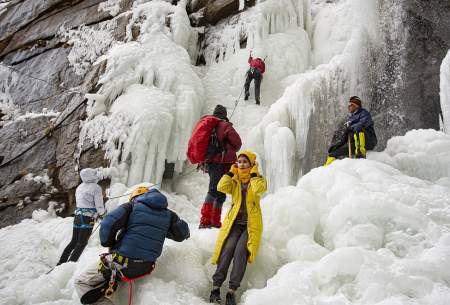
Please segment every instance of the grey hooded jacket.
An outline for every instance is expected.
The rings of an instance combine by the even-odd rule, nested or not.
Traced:
[[[77,188],[75,193],[76,199],[76,205],[79,212],[84,215],[94,217],[98,214],[102,215],[105,213],[105,209],[103,201],[102,188],[96,183],[100,180],[98,175],[97,170],[91,168],[88,168],[81,170],[80,175],[82,182]]]

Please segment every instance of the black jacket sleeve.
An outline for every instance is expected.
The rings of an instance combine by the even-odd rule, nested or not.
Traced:
[[[166,237],[175,241],[180,242],[190,237],[190,233],[188,225],[184,220],[180,219],[178,215],[174,212],[170,210],[169,210],[171,214],[171,225],[166,235]]]

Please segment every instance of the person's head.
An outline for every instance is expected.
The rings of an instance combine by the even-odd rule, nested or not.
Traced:
[[[80,177],[83,183],[97,183],[101,178],[101,174],[97,169],[89,168],[85,168],[80,171]]]
[[[227,112],[226,108],[222,105],[218,104],[215,108],[213,112],[213,116],[214,116],[220,119],[224,120],[228,120],[227,117]]]
[[[137,186],[132,192],[129,198],[130,203],[132,201],[133,201],[139,196],[149,191],[149,187],[143,186]]]
[[[252,152],[248,150],[243,150],[238,153],[237,161],[237,165],[239,169],[244,169],[252,167],[255,163],[256,159],[256,155]]]
[[[360,107],[361,109],[362,103],[361,99],[357,96],[353,96],[349,98],[348,109],[349,113],[352,113],[356,111],[357,111]]]

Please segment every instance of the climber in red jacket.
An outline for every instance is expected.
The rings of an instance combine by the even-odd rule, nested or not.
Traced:
[[[245,100],[248,100],[249,95],[249,90],[250,84],[253,79],[255,80],[255,96],[256,104],[260,106],[260,87],[264,71],[265,73],[265,63],[263,59],[259,58],[253,58],[251,52],[248,61],[250,67],[247,72],[245,84]]]

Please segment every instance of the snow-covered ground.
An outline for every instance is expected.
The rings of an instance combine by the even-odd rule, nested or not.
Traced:
[[[317,168],[301,178],[296,185],[282,188],[262,199],[264,226],[263,241],[256,262],[249,267],[243,282],[241,304],[293,304],[364,304],[393,305],[408,304],[445,305],[450,303],[450,158],[450,136],[433,130],[414,130],[401,137],[391,139],[385,152],[371,152],[367,160],[343,160],[334,162],[331,166]],[[0,266],[0,304],[10,305],[25,304],[79,304],[73,288],[73,278],[98,259],[98,255],[106,250],[99,245],[98,235],[94,234],[78,263],[66,263],[45,274],[57,261],[71,234],[72,218],[54,218],[44,211],[36,211],[32,219],[0,230],[3,262]],[[167,241],[154,273],[134,286],[134,304],[206,304],[214,267],[209,263],[218,230],[198,230],[198,199],[204,195],[206,180],[203,175],[195,173],[175,184],[173,192],[165,192],[169,199],[169,206],[190,222],[191,239],[182,243]],[[125,287],[115,294],[116,304],[128,304],[128,289]]]

